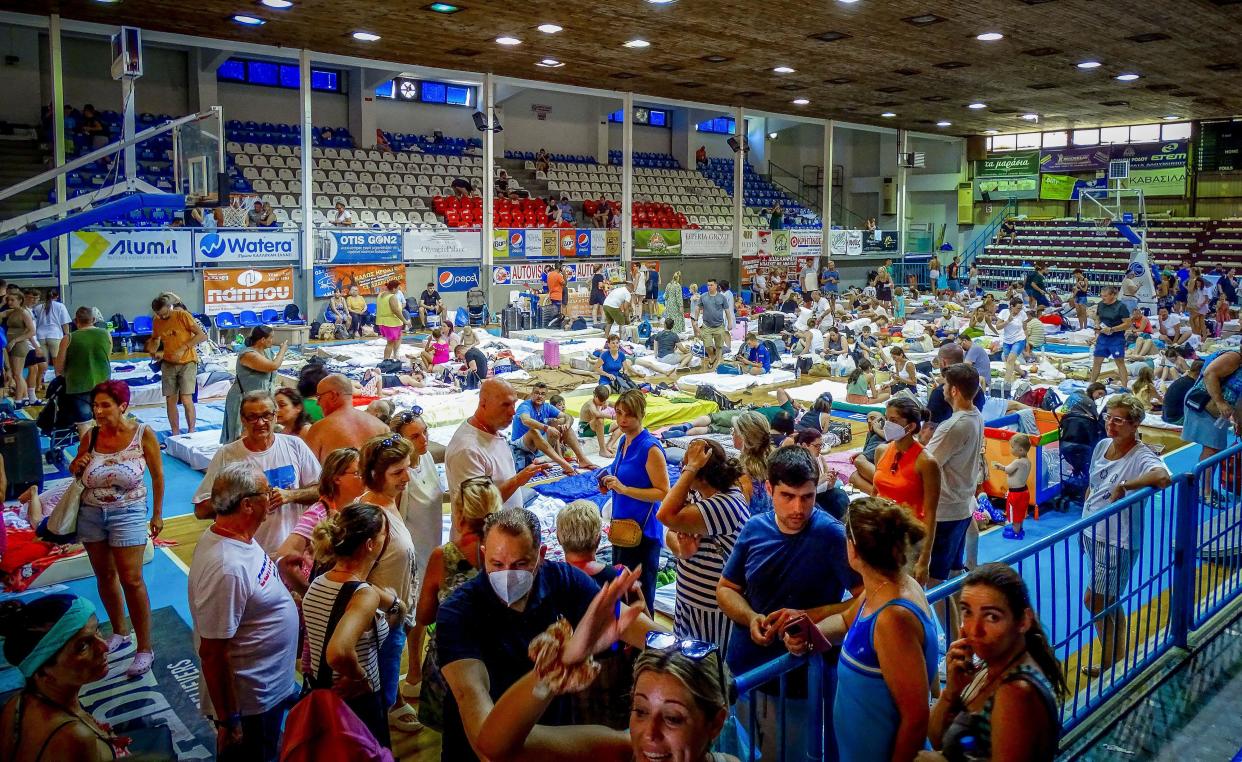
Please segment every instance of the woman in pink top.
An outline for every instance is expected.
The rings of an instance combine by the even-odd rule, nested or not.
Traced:
[[[359,451],[354,448],[339,448],[328,455],[324,462],[319,483],[319,499],[302,514],[294,528],[275,553],[283,581],[287,588],[299,598],[306,592],[313,563],[312,537],[315,526],[330,514],[355,501],[364,490],[359,463]]]
[[[451,348],[448,341],[442,339],[442,333],[440,328],[434,328],[425,345],[425,349],[420,358],[429,369],[449,361],[451,354]]]

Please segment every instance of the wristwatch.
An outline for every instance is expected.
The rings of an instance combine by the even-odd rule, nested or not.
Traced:
[[[233,728],[240,725],[242,717],[240,712],[234,712],[223,720],[217,719],[213,719],[212,722],[217,729],[222,728]]]

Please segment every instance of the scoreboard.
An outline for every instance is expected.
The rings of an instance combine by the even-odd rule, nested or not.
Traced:
[[[1195,154],[1195,164],[1197,172],[1228,171],[1242,171],[1242,121],[1201,122]]]

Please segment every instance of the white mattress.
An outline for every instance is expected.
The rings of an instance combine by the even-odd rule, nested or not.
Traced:
[[[844,401],[846,396],[846,384],[838,381],[823,379],[807,385],[785,389],[790,398],[802,402],[813,402],[822,394],[826,392],[830,393],[835,401]],[[776,397],[777,390],[771,390],[768,395]]]
[[[782,384],[795,380],[794,372],[774,368],[767,373],[758,376],[711,373],[689,374],[678,379],[677,384],[679,388],[683,390],[696,388],[701,385],[707,384],[715,387],[719,392],[736,392],[755,386]]]
[[[180,460],[196,470],[205,471],[216,451],[221,447],[219,430],[199,431],[166,438],[165,442],[167,454]]]
[[[86,552],[82,551],[73,555],[64,557],[54,562],[44,569],[30,586],[29,590],[96,576]],[[143,564],[151,563],[154,556],[154,547],[152,541],[148,539],[143,555]]]
[[[541,342],[545,340],[563,341],[590,338],[601,338],[605,335],[601,329],[593,328],[578,330],[536,329],[510,332],[510,338],[514,338],[534,342]]]
[[[1184,426],[1166,422],[1161,418],[1160,414],[1152,413],[1147,413],[1141,425],[1147,427],[1180,432]]]
[[[417,405],[423,408],[422,416],[429,427],[454,426],[470,417],[478,406],[479,394],[477,390],[464,391],[448,394],[422,395],[416,389],[397,393],[389,397],[399,410],[407,410]]]

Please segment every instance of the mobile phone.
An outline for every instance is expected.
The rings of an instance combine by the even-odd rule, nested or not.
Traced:
[[[797,635],[807,640],[813,652],[821,653],[832,650],[832,646],[809,616],[804,614],[789,622],[783,630],[783,634]]]

